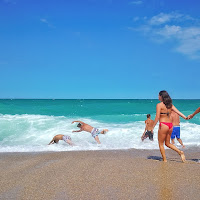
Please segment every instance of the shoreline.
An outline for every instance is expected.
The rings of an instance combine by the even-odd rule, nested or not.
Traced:
[[[152,149],[140,149],[136,148],[118,149],[112,148],[114,149],[106,149],[102,148],[96,149],[77,149],[63,150],[57,149],[59,150],[53,150],[45,151],[47,150],[41,151],[10,151],[4,152],[6,151],[0,152],[0,154],[10,154],[14,153],[18,154],[22,153],[32,153],[36,154],[43,153],[51,153],[74,152],[93,152],[98,151],[96,152],[106,151],[110,152],[115,151],[130,151],[147,152],[151,151],[150,152],[154,151],[157,152],[157,151],[160,152],[159,147],[158,148]],[[180,145],[175,145],[176,147],[182,151],[191,152],[189,153],[195,152],[200,152],[200,146],[195,145],[189,146],[189,145],[184,148]],[[166,151],[174,151],[169,148],[165,146],[164,147]]]
[[[129,150],[106,150],[84,151],[56,152],[44,152],[0,153],[0,174],[1,178],[0,185],[0,199],[71,199],[69,200],[82,199],[86,200],[91,199],[99,200],[102,199],[161,199],[199,199],[200,193],[200,186],[199,182],[200,172],[200,152],[185,149],[185,153],[187,162],[182,164],[180,157],[176,152],[167,149],[166,153],[168,161],[167,163],[160,161],[162,159],[159,150],[141,150],[131,149]]]

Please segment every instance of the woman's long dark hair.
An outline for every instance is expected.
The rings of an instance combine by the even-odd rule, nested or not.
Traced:
[[[163,102],[168,110],[169,109],[172,107],[172,100],[167,91],[163,90],[164,91],[160,91],[159,94],[162,98]]]

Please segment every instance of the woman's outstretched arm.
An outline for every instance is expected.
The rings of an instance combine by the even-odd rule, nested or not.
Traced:
[[[187,117],[182,113],[173,105],[172,106],[172,110],[178,114],[180,116],[185,119],[187,119]]]

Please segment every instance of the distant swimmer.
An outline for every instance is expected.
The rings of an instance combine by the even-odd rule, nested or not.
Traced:
[[[48,145],[56,143],[56,144],[60,141],[58,140],[63,140],[70,145],[74,145],[73,144],[71,140],[71,137],[67,135],[64,135],[61,134],[54,136],[50,143]]]
[[[200,107],[198,108],[197,108],[195,112],[187,117],[187,119],[191,119],[197,114],[200,112]]]
[[[79,122],[78,123],[77,127],[81,129],[80,130],[74,131],[71,132],[78,132],[85,131],[91,133],[92,137],[95,139],[98,144],[101,144],[98,136],[100,134],[104,134],[109,131],[107,130],[109,129],[106,129],[100,130],[89,125],[81,121],[73,121],[72,124],[75,122]]]
[[[175,141],[175,137],[182,146],[183,148],[186,146],[184,146],[182,141],[180,137],[180,118],[178,114],[176,112],[172,111],[171,114],[172,122],[173,126],[173,130],[171,136],[171,140],[172,144],[176,144],[175,143],[174,139]]]
[[[148,137],[149,137],[149,140],[153,141],[153,126],[154,122],[151,118],[151,115],[149,114],[147,114],[147,120],[145,120],[145,130],[141,138],[142,141]]]

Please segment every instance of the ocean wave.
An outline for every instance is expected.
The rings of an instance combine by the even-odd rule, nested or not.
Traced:
[[[132,148],[139,149],[158,149],[157,135],[158,127],[158,123],[155,128],[154,141],[152,142],[147,139],[143,142],[141,142],[141,136],[144,131],[144,121],[136,121],[124,123],[117,122],[105,122],[105,120],[97,120],[98,116],[94,119],[81,117],[77,120],[83,121],[99,129],[106,128],[110,131],[104,135],[99,135],[99,138],[102,144],[98,146],[91,134],[86,132],[72,133],[72,130],[77,130],[76,124],[71,124],[71,122],[77,119],[71,117],[59,116],[37,115],[32,115],[24,114],[22,115],[0,115],[0,152],[28,152],[51,151],[71,151],[94,150],[128,149]],[[194,123],[186,122],[181,122],[181,138],[186,146],[200,146],[200,125]],[[53,145],[47,145],[53,137],[58,134],[70,135],[75,146],[71,147],[61,140],[59,144]]]

